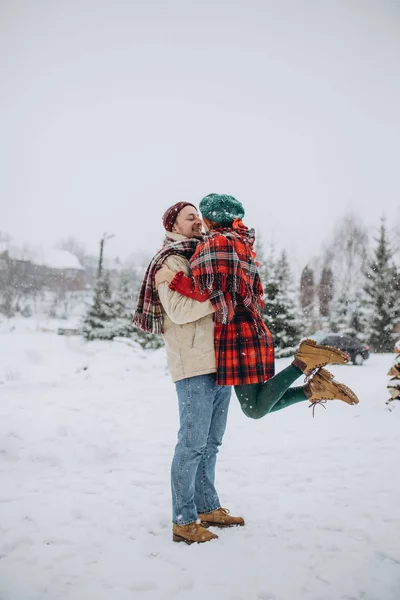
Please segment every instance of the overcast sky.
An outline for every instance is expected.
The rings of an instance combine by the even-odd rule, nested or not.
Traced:
[[[161,215],[169,205],[182,200],[198,203],[209,192],[230,193],[242,201],[247,211],[245,222],[261,231],[265,242],[272,241],[306,261],[319,248],[335,220],[349,210],[360,212],[368,226],[378,225],[383,212],[393,220],[400,203],[400,2],[386,0],[367,1],[171,0],[91,0],[0,0],[0,228],[18,239],[50,247],[68,234],[80,238],[92,252],[104,230],[117,235],[107,243],[107,252],[124,256],[137,251],[156,252],[163,236]]]

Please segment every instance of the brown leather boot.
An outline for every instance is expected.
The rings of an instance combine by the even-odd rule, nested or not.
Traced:
[[[359,400],[355,393],[347,386],[334,380],[334,375],[325,369],[321,368],[303,388],[305,393],[311,404],[314,404],[325,400],[340,400],[351,405],[359,403]]]
[[[387,376],[398,377],[400,377],[400,367],[393,365],[389,371],[388,370]]]
[[[328,346],[323,346],[318,344],[314,340],[306,339],[301,342],[292,364],[301,370],[302,370],[305,375],[309,375],[314,370],[323,367],[328,364],[345,364],[350,361],[350,357],[345,353],[335,348]]]
[[[212,525],[221,528],[225,527],[238,526],[244,526],[245,523],[243,517],[237,517],[231,516],[228,509],[222,508],[221,507],[211,512],[203,514],[199,514],[198,516],[204,526],[208,527]]]
[[[400,382],[398,379],[394,379],[393,384],[391,379],[388,385],[387,384],[387,388],[392,400],[394,400],[400,398]]]
[[[218,539],[217,535],[207,530],[202,524],[195,522],[183,525],[173,524],[173,542],[184,542],[189,545],[193,543],[204,543],[210,541],[214,539]]]

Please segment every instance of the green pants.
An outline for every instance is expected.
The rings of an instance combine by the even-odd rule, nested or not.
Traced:
[[[239,385],[234,387],[238,399],[245,415],[250,418],[259,419],[270,413],[277,411],[297,403],[307,400],[303,387],[298,387],[290,388],[290,385],[298,378],[303,375],[302,371],[293,365],[289,366],[264,383],[255,384]]]

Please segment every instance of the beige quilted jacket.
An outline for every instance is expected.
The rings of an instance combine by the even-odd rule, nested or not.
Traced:
[[[170,289],[166,281],[159,286],[158,291],[164,314],[164,337],[167,353],[168,366],[173,382],[186,378],[216,372],[216,366],[214,348],[214,332],[213,309],[209,300],[202,303],[186,297]],[[183,256],[175,255],[167,258],[164,263],[174,272],[182,271],[189,276],[190,272],[189,263]],[[175,240],[186,240],[184,236],[177,234],[171,234]]]

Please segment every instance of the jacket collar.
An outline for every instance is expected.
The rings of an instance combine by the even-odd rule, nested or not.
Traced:
[[[171,240],[175,242],[178,241],[182,241],[193,240],[202,241],[198,238],[193,238],[195,237],[190,238],[174,232],[166,232],[166,238],[167,240]]]

